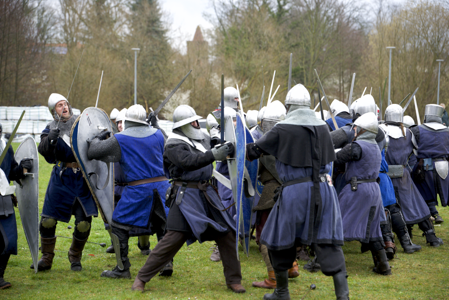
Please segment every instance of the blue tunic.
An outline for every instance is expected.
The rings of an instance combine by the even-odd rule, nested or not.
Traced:
[[[384,208],[385,207],[396,203],[395,193],[392,181],[388,175],[386,174],[388,171],[388,164],[385,158],[385,150],[384,148],[381,152],[381,159],[382,157],[379,176],[380,180],[379,186],[381,191],[381,195]],[[385,220],[384,215],[383,215],[381,220]]]
[[[357,191],[352,191],[350,183],[345,186],[339,195],[341,212],[343,221],[344,235],[344,241],[350,241],[356,240],[365,243],[372,241],[383,241],[382,235],[380,227],[381,216],[384,212],[379,185],[375,181],[358,184]],[[345,175],[346,182],[349,182],[353,176],[360,180],[377,179],[381,163],[381,154],[377,145],[369,143],[365,141],[355,141],[362,149],[362,155],[360,160],[348,162]]]
[[[352,120],[350,119],[346,119],[338,116],[334,116],[334,117],[339,128],[341,128],[348,124],[352,122]],[[332,118],[330,118],[326,120],[326,122],[330,127],[333,130],[331,131],[335,130],[335,127]]]
[[[430,210],[412,180],[409,168],[405,167],[407,162],[408,157],[413,150],[412,135],[410,131],[408,131],[406,137],[402,137],[397,139],[390,137],[390,140],[388,150],[386,157],[388,164],[393,165],[400,165],[404,166],[404,172],[402,178],[391,178],[403,215],[406,223],[409,224],[416,224],[430,217]]]
[[[313,202],[312,195],[312,190],[313,182],[310,181],[287,186],[283,189],[280,199],[278,199],[271,212],[266,222],[261,235],[261,243],[266,245],[269,250],[279,250],[291,248],[296,244],[310,245],[311,243],[326,244],[343,245],[343,231],[341,214],[337,195],[333,186],[326,182],[319,182],[322,205],[321,213],[321,220],[316,237],[312,237],[310,219],[310,207]],[[276,160],[276,169],[280,178],[283,182],[287,182],[296,179],[312,176],[312,168],[298,168],[290,166]],[[320,173],[328,173],[330,169],[330,164],[320,168]]]
[[[62,161],[55,161],[55,157],[44,156],[48,163],[56,163],[52,171],[45,197],[42,216],[49,217],[65,222],[70,222],[72,207],[77,198],[87,216],[98,216],[98,210],[88,186],[84,179],[81,171],[74,172],[72,168],[64,168]],[[65,162],[76,162],[71,148],[60,138],[58,138],[55,149],[58,154],[58,158]],[[42,134],[48,134],[49,130],[45,129]]]
[[[445,129],[434,131],[424,126],[426,125],[419,125],[419,143],[417,159],[432,158],[449,158],[449,130]],[[440,191],[438,191],[442,205],[447,206],[449,199],[449,175],[444,180],[435,172],[435,161],[432,161],[433,170],[424,170],[425,174],[425,180],[421,182],[415,181],[416,186],[425,200],[428,201],[437,200],[437,188],[435,185],[435,180],[438,180],[441,187]],[[415,169],[419,166],[416,163]]]
[[[121,153],[120,165],[124,173],[127,182],[135,181],[150,178],[165,176],[163,165],[164,137],[159,130],[155,133],[146,137],[134,137],[119,133],[114,135],[120,145]],[[167,180],[163,181],[143,184],[134,186],[127,186],[123,189],[122,196],[113,213],[113,221],[120,224],[136,227],[146,228],[149,226],[150,216],[152,210],[154,193],[156,189],[160,197],[164,202],[166,191],[170,185]],[[166,216],[168,215],[168,209],[164,205]]]

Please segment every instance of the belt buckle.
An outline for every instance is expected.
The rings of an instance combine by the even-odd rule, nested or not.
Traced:
[[[75,174],[79,171],[81,170],[78,168],[72,168],[73,173]]]
[[[321,183],[322,181],[324,183],[326,180],[325,176],[320,176]]]

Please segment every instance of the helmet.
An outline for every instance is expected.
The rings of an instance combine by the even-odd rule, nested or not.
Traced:
[[[49,96],[48,101],[48,106],[50,110],[53,110],[58,102],[64,100],[68,103],[69,103],[67,99],[62,95],[57,93],[53,93]]]
[[[311,102],[310,95],[307,89],[302,84],[298,84],[296,85],[290,89],[286,96],[285,105],[295,105],[309,107],[310,109]]]
[[[228,87],[224,89],[224,105],[225,107],[229,107],[236,110],[238,109],[238,104],[239,98],[238,91],[233,87]],[[221,108],[221,103],[220,106]]]
[[[115,120],[116,123],[120,121],[124,121],[125,120],[125,116],[128,109],[126,108],[125,108],[121,110],[118,114]]]
[[[399,123],[403,122],[403,109],[400,105],[396,104],[391,104],[386,108],[385,115],[385,121],[399,122]]]
[[[209,132],[211,128],[218,128],[219,125],[216,119],[213,115],[214,114],[209,114],[206,119],[206,127]]]
[[[142,105],[138,104],[134,104],[136,105],[133,105],[126,111],[124,120],[130,122],[147,125],[149,124],[146,121],[146,113],[145,109]]]
[[[435,104],[429,104],[425,106],[425,111],[424,113],[425,117],[429,116],[433,116],[437,117],[442,118],[442,117],[444,113],[444,109],[442,106]]]
[[[342,112],[349,112],[348,106],[344,103],[336,99],[331,103],[330,108],[331,110],[334,115],[335,116]]]
[[[355,126],[362,128],[366,130],[375,134],[379,133],[378,132],[378,121],[376,115],[372,112],[368,112],[357,118],[357,119],[354,123]]]
[[[201,127],[196,128],[189,123],[199,120],[203,117],[197,115],[194,109],[188,105],[179,105],[175,110],[173,114],[173,129],[180,128],[181,131],[188,137],[195,140],[200,140],[204,139],[204,135],[200,128]]]
[[[246,115],[246,122],[249,129],[250,129],[257,125],[258,121],[258,116],[259,112],[256,110],[248,110],[247,114]]]
[[[285,119],[286,113],[286,109],[284,105],[278,100],[275,100],[268,105],[266,110],[262,118],[261,126],[264,133],[268,132],[270,130],[274,127],[274,125],[280,121]]]
[[[257,122],[259,125],[263,117],[264,113],[266,109],[266,106],[264,106],[264,108],[263,106],[259,112],[258,113],[257,118]]]
[[[110,118],[111,120],[115,120],[117,117],[119,113],[118,109],[114,108],[111,112],[110,114]]]
[[[351,106],[352,111],[353,109],[353,117],[361,116],[366,113],[371,112],[374,114],[376,113],[376,106],[375,101],[372,95],[368,94],[367,94],[358,99]]]
[[[415,125],[414,119],[410,116],[409,117],[408,115],[403,117],[403,121],[402,121],[405,126],[408,127]]]

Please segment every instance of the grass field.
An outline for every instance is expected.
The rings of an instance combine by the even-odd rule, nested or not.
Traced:
[[[169,278],[156,277],[146,285],[146,291],[142,293],[131,292],[130,288],[134,280],[115,280],[100,277],[101,271],[115,267],[115,255],[105,253],[106,248],[87,243],[82,258],[83,270],[80,272],[71,272],[67,254],[71,240],[58,237],[56,245],[56,256],[51,270],[35,274],[30,268],[31,257],[23,231],[18,211],[16,210],[19,234],[17,257],[12,255],[4,277],[14,285],[9,289],[0,291],[0,299],[230,299],[260,299],[269,291],[251,287],[251,282],[263,280],[267,273],[255,242],[251,241],[250,256],[246,257],[241,250],[242,283],[248,291],[244,294],[235,294],[226,289],[221,263],[209,261],[211,242],[193,244],[189,247],[184,246],[175,258],[173,276]],[[445,245],[435,249],[425,245],[425,239],[416,228],[413,232],[415,236],[413,242],[423,246],[423,250],[412,255],[405,254],[400,246],[396,258],[391,261],[393,276],[382,276],[372,273],[372,261],[370,253],[360,254],[360,244],[356,242],[347,243],[343,246],[349,278],[350,299],[449,299],[449,261],[448,257],[449,231],[449,216],[448,209],[439,207],[440,213],[446,221],[440,226],[436,226],[437,235],[445,241]],[[306,299],[335,299],[332,278],[319,273],[310,273],[302,269],[304,262],[300,262],[300,277],[288,281],[292,299],[302,299],[312,283],[318,287],[307,295]],[[41,211],[52,166],[40,159],[39,206]],[[133,278],[146,260],[137,247],[137,238],[131,238],[129,255],[132,266],[131,271]],[[95,218],[92,225],[92,230],[89,241],[99,243],[110,243],[101,218]],[[71,237],[73,230],[66,227],[74,225],[73,220],[68,224],[60,222],[57,227],[57,235]],[[156,237],[151,237],[151,249],[157,244]]]

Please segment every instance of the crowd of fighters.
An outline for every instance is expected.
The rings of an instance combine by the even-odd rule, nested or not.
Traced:
[[[389,262],[397,251],[393,231],[405,252],[410,254],[422,249],[412,242],[412,229],[416,223],[431,247],[443,245],[432,224],[444,222],[436,208],[438,195],[443,206],[447,205],[449,194],[448,159],[449,155],[449,129],[442,124],[443,107],[433,104],[426,105],[424,123],[416,127],[412,118],[403,115],[403,108],[395,103],[387,107],[383,122],[372,95],[365,95],[353,102],[350,109],[342,102],[334,100],[330,107],[335,120],[324,120],[312,110],[310,94],[303,85],[297,84],[288,92],[284,104],[276,100],[260,110],[246,112],[246,122],[256,142],[245,145],[247,160],[259,159],[259,181],[264,186],[261,194],[255,195],[253,209],[256,240],[269,276],[262,282],[253,282],[254,287],[274,290],[263,299],[289,299],[288,278],[299,276],[297,256],[315,257],[308,263],[309,269],[320,269],[327,277],[332,275],[337,299],[350,299],[344,255],[341,247],[345,241],[360,241],[362,252],[371,251],[374,263],[373,272],[384,275],[392,274]],[[226,158],[235,151],[234,144],[220,141],[220,125],[226,120],[235,120],[240,96],[235,88],[229,87],[224,90],[224,108],[220,106],[207,117],[207,133],[199,127],[200,116],[188,104],[177,107],[173,115],[173,131],[168,136],[158,125],[157,115],[148,115],[140,104],[121,111],[114,109],[110,116],[115,133],[103,132],[88,142],[88,158],[114,163],[115,183],[114,211],[111,224],[106,224],[119,239],[120,256],[123,266],[104,271],[100,276],[111,278],[131,278],[128,247],[129,236],[139,236],[138,248],[149,257],[137,275],[131,289],[141,291],[155,275],[170,276],[173,272],[173,259],[184,243],[215,241],[216,245],[211,260],[222,262],[227,287],[236,293],[244,293],[240,264],[236,251],[235,208],[231,190],[213,179],[214,161],[218,172],[229,177]],[[53,168],[46,193],[39,226],[42,256],[38,264],[39,271],[51,270],[56,242],[55,232],[58,221],[67,222],[75,215],[75,227],[68,255],[71,271],[82,271],[81,254],[90,234],[92,218],[98,216],[98,209],[67,140],[76,118],[67,99],[58,93],[49,96],[48,105],[55,118],[42,133],[38,151]],[[17,254],[17,231],[14,210],[14,195],[0,195],[0,289],[12,286],[3,278],[10,255]],[[16,162],[12,148],[5,149],[5,142],[1,139],[0,152],[9,151],[0,167],[8,181],[23,178],[23,169],[31,170],[32,166],[28,159]],[[151,251],[148,237],[157,234],[158,243]],[[220,120],[221,108],[224,112],[225,120]],[[106,252],[115,252],[111,245]]]

